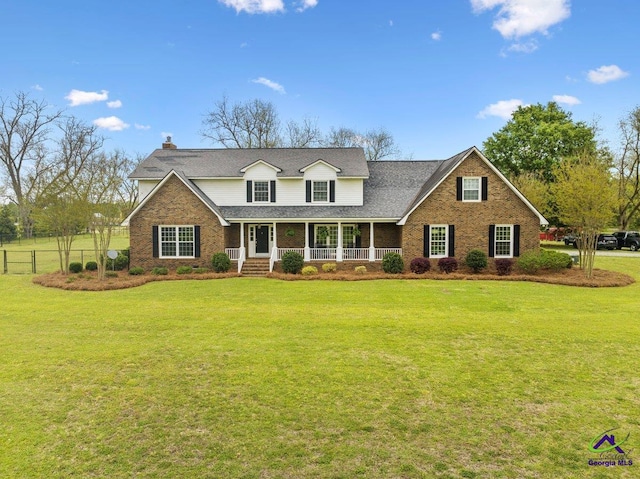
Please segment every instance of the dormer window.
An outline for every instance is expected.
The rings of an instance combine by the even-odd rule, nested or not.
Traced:
[[[328,181],[313,181],[313,202],[328,202]]]
[[[253,194],[255,202],[269,202],[270,197],[269,194],[269,181],[254,181],[254,190]]]

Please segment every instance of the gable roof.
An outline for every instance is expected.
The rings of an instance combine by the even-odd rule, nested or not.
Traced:
[[[338,177],[366,178],[370,175],[363,148],[246,148],[248,149],[157,149],[148,157],[130,174],[129,178],[139,180],[164,178],[170,170],[182,171],[187,178],[193,179],[216,178],[243,178],[242,170],[255,163],[260,161],[280,170],[276,173],[278,177],[303,177],[304,173],[302,169],[320,160],[330,165],[337,170]]]
[[[131,218],[137,214],[144,206],[163,186],[171,177],[175,176],[201,201],[216,215],[221,225],[225,226],[229,226],[229,224],[225,219],[221,213],[218,206],[206,195],[190,180],[189,180],[182,171],[170,170],[164,177],[147,195],[125,219],[121,224],[124,226],[128,225]]]
[[[398,222],[399,225],[404,225],[410,215],[419,205],[423,203],[430,194],[466,159],[473,153],[476,153],[481,160],[508,186],[529,209],[539,218],[540,224],[548,224],[548,221],[496,167],[474,146],[446,160],[442,161],[439,167],[429,179],[425,182],[420,191],[413,201],[408,207]]]

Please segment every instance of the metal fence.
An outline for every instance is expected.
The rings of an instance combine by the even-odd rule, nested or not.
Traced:
[[[2,270],[4,274],[26,274],[47,273],[60,270],[60,261],[58,249],[44,250],[40,250],[14,251],[1,250],[2,266]],[[89,261],[97,261],[94,250],[84,249],[70,250],[70,262],[79,262],[84,266]]]

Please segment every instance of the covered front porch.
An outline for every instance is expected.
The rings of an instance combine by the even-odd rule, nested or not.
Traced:
[[[352,221],[320,222],[315,221],[295,222],[242,222],[231,225],[229,232],[224,241],[228,245],[225,249],[231,260],[237,262],[238,272],[242,272],[242,268],[247,258],[264,258],[269,260],[269,271],[273,271],[275,263],[281,261],[283,253],[293,250],[303,256],[305,262],[323,261],[328,262],[372,262],[381,261],[386,253],[391,252],[402,254],[400,228],[395,223],[370,221],[365,223]]]

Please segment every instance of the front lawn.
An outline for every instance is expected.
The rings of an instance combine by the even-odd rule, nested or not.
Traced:
[[[151,283],[134,289],[100,292],[70,292],[33,285],[30,276],[2,275],[0,317],[0,477],[240,477],[253,478],[368,477],[536,478],[541,477],[634,477],[639,465],[609,469],[588,466],[590,441],[599,433],[617,426],[619,438],[630,432],[629,450],[640,446],[640,405],[637,366],[640,362],[639,283],[620,288],[592,289],[524,282],[391,280],[352,282],[292,282],[255,278]],[[596,267],[620,270],[640,279],[639,258],[598,258]]]

